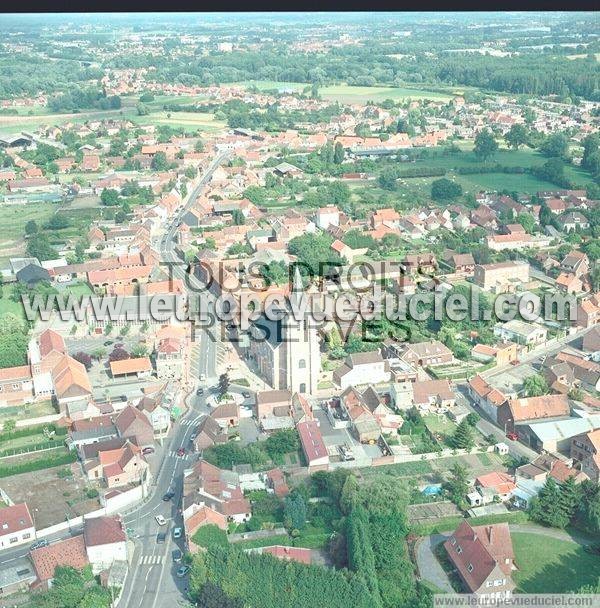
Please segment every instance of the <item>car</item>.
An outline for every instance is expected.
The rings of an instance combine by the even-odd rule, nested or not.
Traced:
[[[30,550],[32,551],[49,546],[49,541],[46,539],[40,539],[35,542],[30,546]]]
[[[166,534],[161,532],[157,534],[156,541],[157,544],[164,544],[166,540]]]
[[[251,393],[248,391],[244,391],[243,390],[242,395],[245,399],[251,398]]]
[[[113,341],[109,340],[103,343],[104,346],[109,346],[113,344]]]
[[[517,441],[518,439],[519,438],[517,433],[513,432],[509,433],[507,433],[507,438],[512,441]]]
[[[187,575],[190,570],[190,566],[182,566],[177,570],[176,575],[179,578],[183,578]]]
[[[204,394],[204,389],[202,388],[198,388],[196,391],[196,395],[199,396]]]
[[[173,531],[173,538],[176,540],[182,537],[182,535],[183,531],[181,527],[175,527]]]
[[[177,456],[184,456],[186,452],[185,448],[181,447],[177,450]]]
[[[119,398],[122,402],[124,402],[128,401],[128,399],[126,395],[120,395]]]
[[[175,494],[176,493],[171,490],[170,490],[164,494],[163,497],[163,501],[167,502],[171,500],[175,495]]]
[[[206,379],[206,375],[204,374],[200,374],[199,377],[200,381],[204,381]]]
[[[143,455],[147,455],[155,453],[155,448],[150,446],[143,448],[142,453]]]
[[[155,519],[156,521],[159,526],[163,526],[166,524],[166,520],[163,515],[159,515],[161,514],[157,515],[156,514]]]
[[[196,439],[198,435],[197,432],[193,432],[191,436],[190,437],[190,441],[192,442]]]
[[[172,559],[174,563],[178,563],[182,561],[183,557],[182,553],[179,549],[175,549],[177,550],[172,551]]]

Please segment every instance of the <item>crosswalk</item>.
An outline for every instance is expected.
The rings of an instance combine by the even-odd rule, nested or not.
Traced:
[[[184,419],[180,421],[180,424],[183,426],[190,426],[195,423],[194,419]]]
[[[164,555],[145,555],[141,557],[140,564],[143,565],[158,565],[163,563],[164,559]]]
[[[182,460],[186,460],[188,459],[190,455],[189,454],[185,454],[181,456],[174,450],[172,450],[169,452],[169,456],[173,458],[181,459]]]

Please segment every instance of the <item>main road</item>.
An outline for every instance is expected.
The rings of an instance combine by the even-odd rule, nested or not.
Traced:
[[[192,465],[195,455],[187,453],[194,430],[209,410],[203,397],[191,396],[188,400],[189,410],[175,425],[164,454],[162,465],[155,478],[151,496],[146,502],[125,516],[125,523],[134,537],[136,546],[118,608],[161,608],[165,606],[177,606],[186,596],[187,578],[178,578],[175,573],[181,564],[172,562],[172,552],[176,549],[184,550],[184,539],[175,540],[172,535],[175,527],[184,527],[180,511],[184,471]],[[213,296],[193,274],[187,272],[187,265],[180,259],[175,251],[175,237],[183,215],[191,208],[217,168],[229,155],[220,153],[205,170],[183,208],[170,221],[160,243],[159,253],[162,261],[170,263],[173,278],[181,278],[188,293],[188,300],[197,297],[213,300]],[[194,347],[199,349],[199,375],[211,382],[216,376],[218,343],[215,336],[204,329],[197,333]],[[159,527],[155,518],[160,514],[168,521],[165,526]],[[161,532],[167,533],[165,543],[157,543],[157,535]],[[162,497],[169,491],[175,494],[171,501],[164,501]],[[186,448],[186,454],[180,457],[176,451],[181,447]]]

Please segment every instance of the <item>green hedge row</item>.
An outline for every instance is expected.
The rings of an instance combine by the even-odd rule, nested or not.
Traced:
[[[0,464],[0,478],[3,478],[18,474],[36,471],[63,465],[71,464],[77,460],[77,455],[75,451],[66,453],[56,456],[46,456],[42,458],[30,461],[12,465],[8,465]]]

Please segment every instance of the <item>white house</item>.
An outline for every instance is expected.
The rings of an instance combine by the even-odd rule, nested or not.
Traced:
[[[26,503],[21,503],[0,509],[0,549],[4,549],[31,542],[35,539],[36,531],[34,523]]]
[[[333,206],[326,206],[318,209],[316,213],[316,223],[319,228],[325,230],[331,225],[335,226],[339,226],[339,211],[337,207]]]
[[[97,574],[110,568],[114,562],[127,562],[127,538],[122,520],[118,516],[92,518],[84,520],[84,536],[86,551],[94,573]]]
[[[364,352],[352,354],[347,357],[344,364],[337,368],[333,373],[333,382],[345,390],[350,386],[359,386],[367,384],[371,384],[376,385],[382,383],[386,383],[390,381],[391,375],[389,364],[377,350],[373,352]]]

